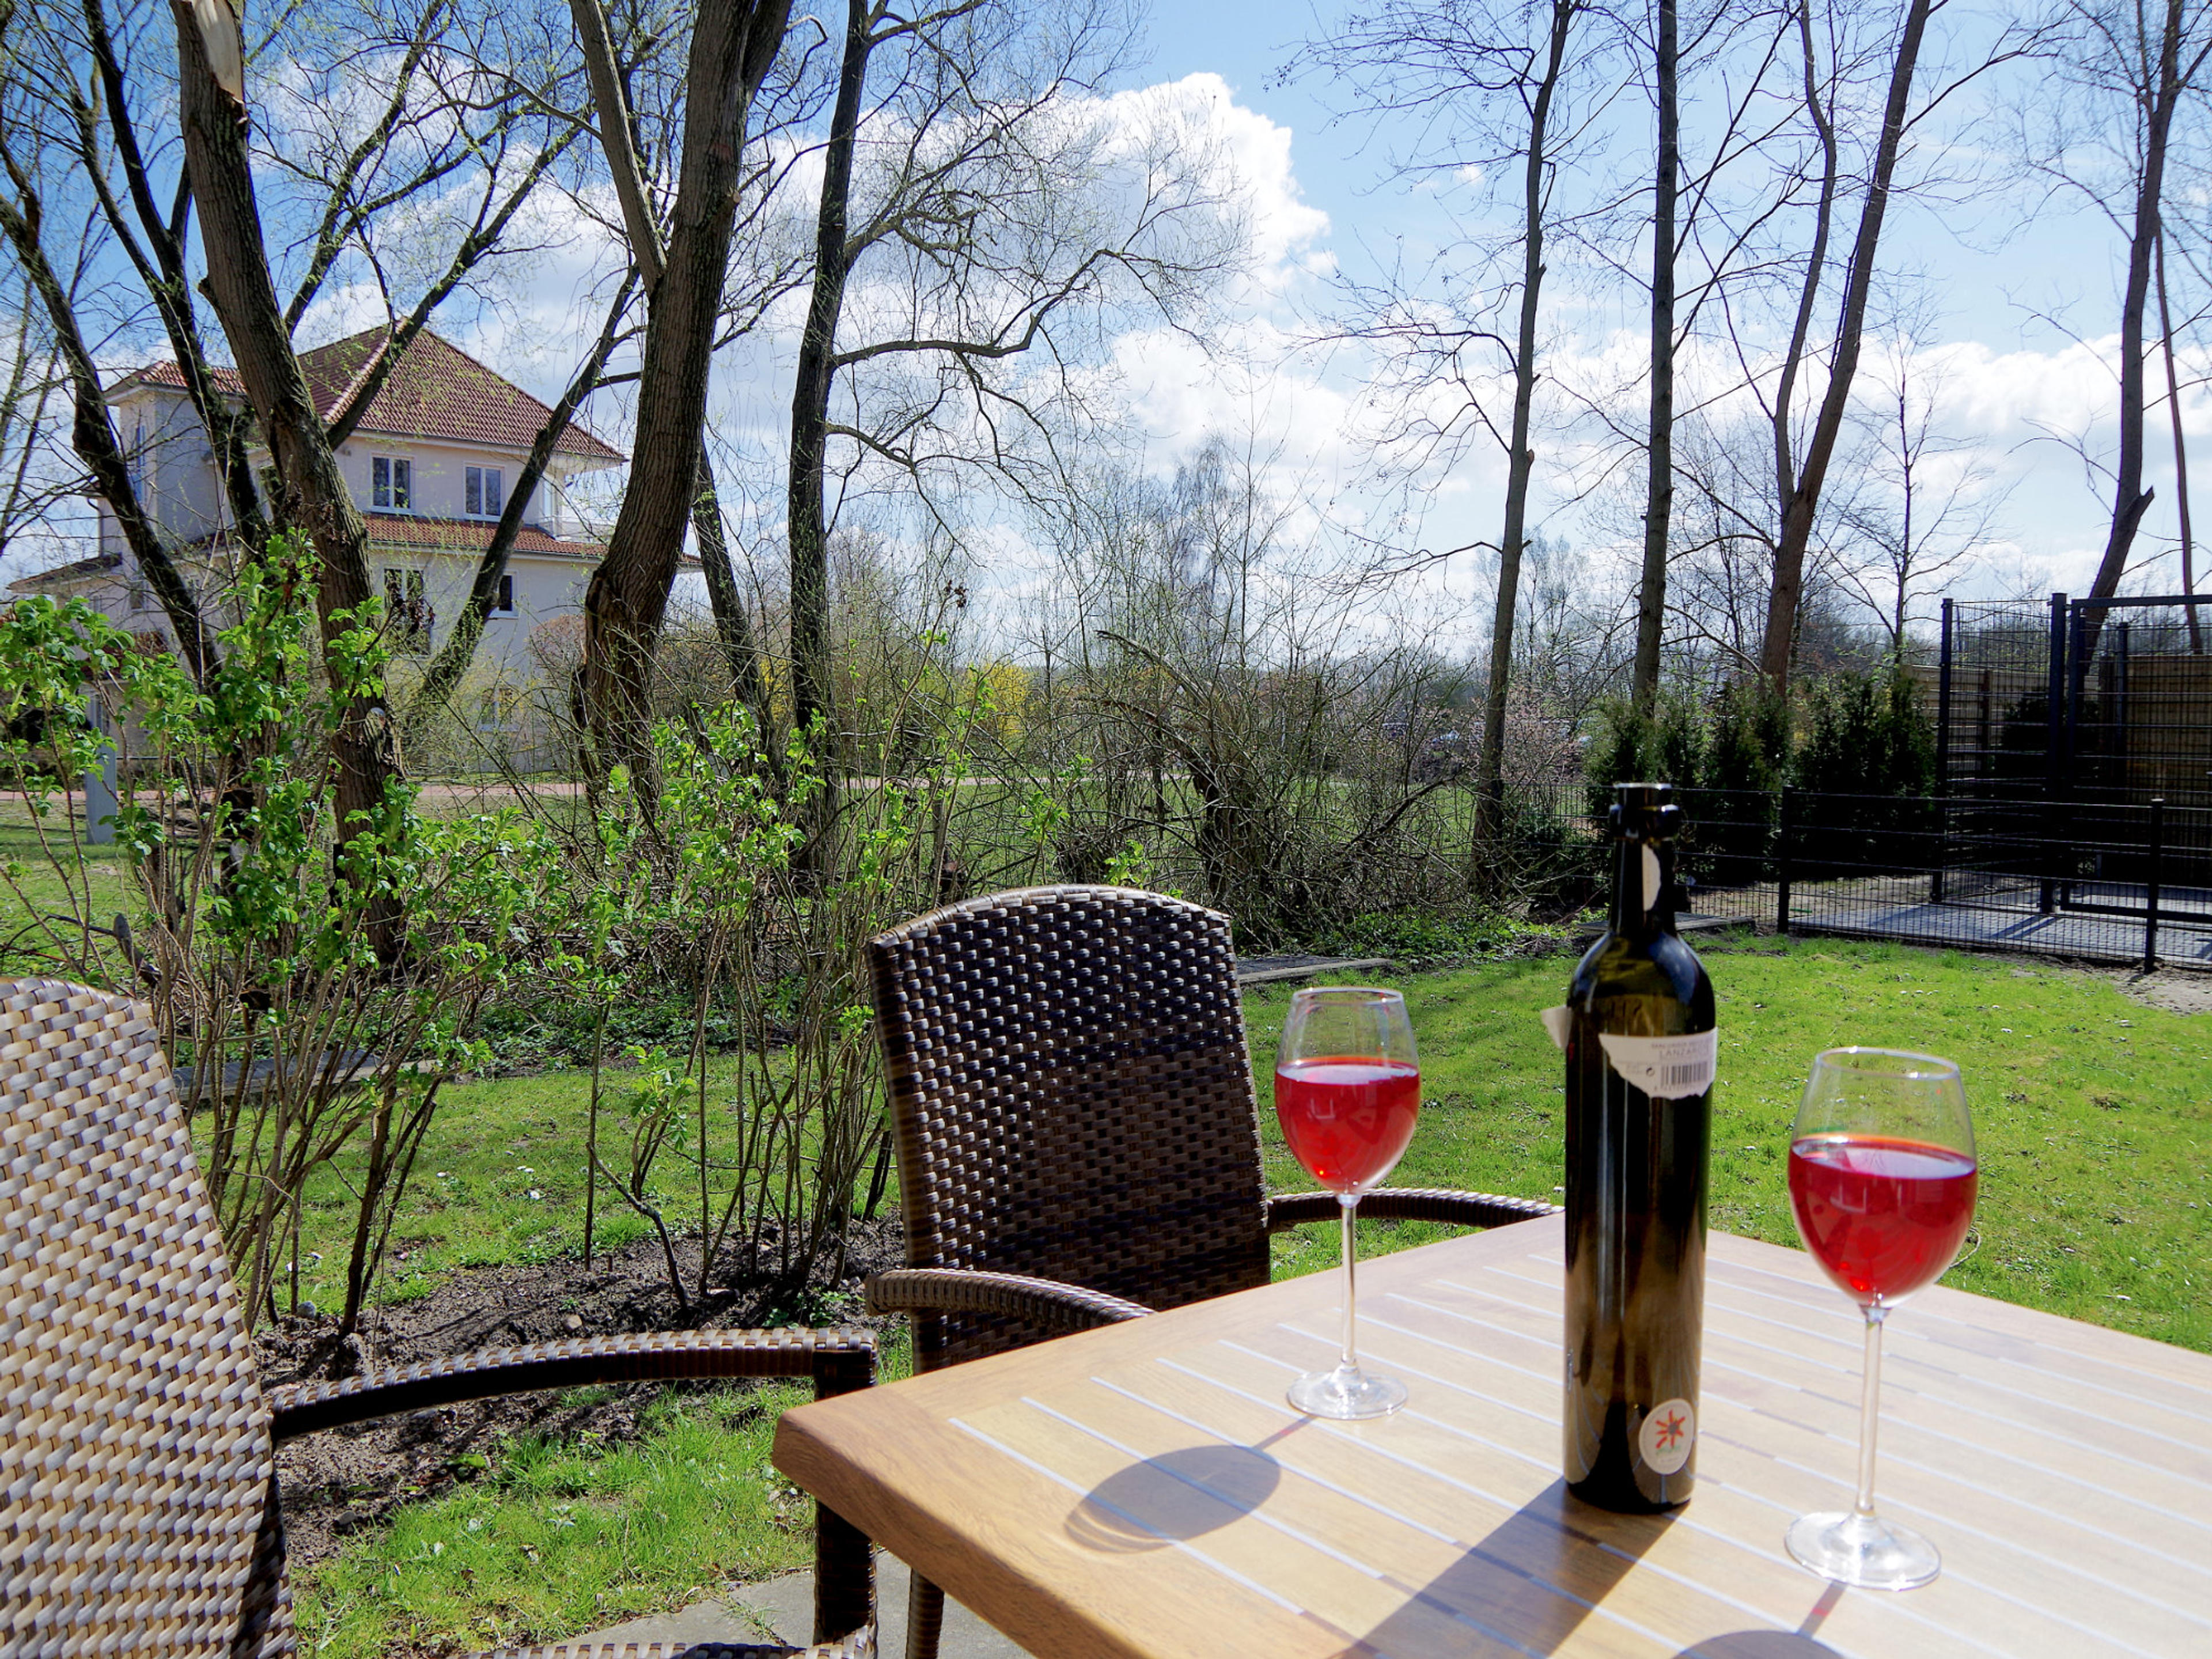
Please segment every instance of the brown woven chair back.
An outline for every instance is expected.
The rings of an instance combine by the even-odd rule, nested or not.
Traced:
[[[258,1385],[244,1317],[150,1018],[142,1005],[52,980],[0,982],[0,1652],[13,1655],[228,1655],[240,1626],[273,1462],[269,1412]]]
[[[1266,1283],[1269,1256],[1256,1107],[1226,917],[1162,895],[1105,887],[1056,886],[1007,892],[934,911],[882,935],[872,946],[878,1030],[890,1079],[909,1266],[996,1271],[1059,1279],[1161,1309]],[[917,1321],[918,1359],[926,1365],[953,1363],[1050,1334],[1002,1315],[959,1315]]]

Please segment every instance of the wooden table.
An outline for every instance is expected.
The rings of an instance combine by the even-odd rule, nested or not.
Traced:
[[[1617,1517],[1567,1498],[1559,1480],[1561,1231],[1555,1218],[1456,1239],[1362,1264],[1362,1357],[1412,1385],[1411,1405],[1389,1420],[1348,1426],[1297,1417],[1282,1398],[1293,1373],[1333,1363],[1338,1278],[1322,1273],[789,1411],[778,1429],[775,1460],[790,1476],[1042,1659],[1102,1656],[1621,1655],[1763,1659],[1822,1655],[2212,1656],[2212,1358],[1941,1288],[1914,1300],[1888,1330],[1878,1496],[1886,1510],[1936,1540],[1946,1563],[1936,1583],[1904,1594],[1839,1589],[1792,1565],[1781,1534],[1797,1513],[1850,1503],[1862,1348],[1858,1316],[1799,1253],[1715,1234],[1709,1276],[1698,1490],[1671,1517]]]

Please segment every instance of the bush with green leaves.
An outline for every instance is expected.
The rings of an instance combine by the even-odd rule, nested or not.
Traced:
[[[1935,731],[1917,690],[1908,677],[1892,669],[1838,672],[1814,684],[1808,690],[1805,737],[1795,759],[1793,781],[1800,790],[1820,798],[1802,806],[1790,850],[1793,869],[1805,874],[1839,874],[1929,866],[1936,849],[1925,844],[1937,825],[1930,801],[1936,782]]]
[[[349,700],[380,690],[386,652],[374,603],[325,643],[311,636],[312,549],[289,535],[239,567],[222,604],[237,620],[218,635],[204,678],[196,685],[173,655],[149,652],[88,605],[32,597],[0,615],[0,724],[39,737],[6,739],[0,756],[24,788],[43,860],[78,914],[9,941],[4,972],[47,971],[148,998],[195,1128],[205,1176],[251,1320],[266,1316],[292,1266],[307,1180],[344,1156],[356,1207],[343,1320],[357,1322],[444,1081],[476,1061],[475,1022],[483,1003],[532,960],[562,896],[544,833],[513,811],[441,821],[422,817],[404,783],[347,824],[334,823],[336,767],[329,742]],[[135,889],[135,910],[106,923],[92,913],[82,815],[55,814],[58,784],[99,769],[112,743],[123,786],[113,823]],[[11,863],[5,878],[22,897],[33,872]]]

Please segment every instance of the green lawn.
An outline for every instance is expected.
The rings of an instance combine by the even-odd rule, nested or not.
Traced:
[[[1984,1168],[1978,1219],[1950,1285],[2212,1351],[2212,1018],[2140,1006],[2103,976],[1994,958],[1840,943],[1762,941],[1707,953],[1721,996],[1723,1072],[1716,1098],[1711,1219],[1715,1226],[1794,1246],[1784,1176],[1787,1132],[1811,1054],[1847,1042],[1923,1048],[1956,1057],[1965,1070]],[[639,1444],[615,1452],[536,1443],[510,1446],[470,1488],[407,1510],[397,1525],[301,1577],[303,1633],[332,1659],[563,1635],[686,1600],[805,1559],[805,1514],[766,1462],[775,1413],[797,1394],[764,1389],[668,1402]],[[1561,1153],[1559,1061],[1535,1016],[1560,996],[1571,963],[1554,957],[1406,977],[1426,1078],[1423,1125],[1394,1180],[1543,1197],[1557,1194]],[[418,1292],[450,1267],[571,1249],[579,1237],[583,1078],[566,1073],[458,1087],[431,1139],[391,1292]],[[1265,1109],[1273,1048],[1288,989],[1263,987],[1246,999],[1273,1186],[1304,1186]],[[1311,1228],[1278,1241],[1278,1276],[1329,1267],[1335,1246],[1328,1229]],[[1441,1234],[1419,1223],[1364,1226],[1364,1252],[1404,1248]],[[310,1221],[311,1241],[335,1227],[335,1206]]]

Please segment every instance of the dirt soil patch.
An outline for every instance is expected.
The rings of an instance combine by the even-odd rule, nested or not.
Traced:
[[[2124,994],[2150,1006],[2185,1014],[2212,1013],[2212,974],[2164,971],[2115,975],[2114,979]]]
[[[685,1310],[670,1288],[661,1248],[651,1239],[598,1255],[588,1269],[580,1258],[459,1272],[422,1297],[371,1310],[357,1336],[338,1339],[335,1317],[283,1318],[258,1334],[257,1355],[264,1386],[350,1374],[365,1368],[463,1355],[475,1350],[589,1335],[815,1322],[885,1326],[863,1316],[857,1292],[866,1274],[900,1264],[904,1256],[897,1218],[854,1223],[842,1278],[779,1299],[741,1281]],[[653,1395],[677,1388],[730,1385],[629,1384],[582,1402],[555,1392],[504,1396],[315,1433],[289,1443],[277,1454],[289,1555],[295,1568],[330,1555],[349,1534],[380,1523],[397,1505],[434,1495],[482,1473],[505,1438],[524,1433],[618,1443],[637,1437],[640,1411]],[[698,1246],[679,1243],[677,1257],[689,1280],[696,1281]]]

